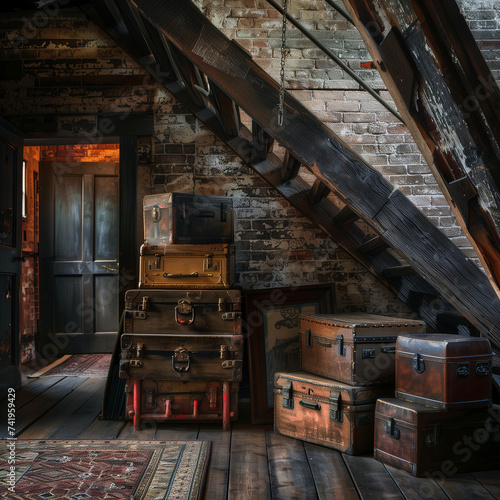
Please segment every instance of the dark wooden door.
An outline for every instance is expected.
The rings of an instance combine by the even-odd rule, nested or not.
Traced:
[[[19,360],[19,289],[21,268],[20,264],[21,248],[21,191],[22,155],[23,141],[20,133],[11,128],[4,120],[0,119],[0,394],[6,395],[5,390],[20,385],[20,377],[18,368]]]
[[[41,341],[45,354],[74,353],[111,352],[117,334],[119,318],[119,292],[120,286],[119,271],[119,164],[105,163],[83,163],[40,162],[40,327]]]

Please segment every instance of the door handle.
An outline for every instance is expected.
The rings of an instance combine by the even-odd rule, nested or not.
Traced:
[[[104,269],[114,272],[119,272],[118,265],[119,267],[119,263],[116,263],[116,265],[117,267],[115,268],[104,265],[100,266]]]

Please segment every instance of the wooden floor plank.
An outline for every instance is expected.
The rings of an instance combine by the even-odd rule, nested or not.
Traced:
[[[314,480],[319,500],[358,500],[359,496],[354,485],[340,452],[310,443],[304,443],[305,451]]]
[[[157,423],[152,421],[143,421],[142,425],[140,430],[135,430],[132,422],[127,422],[126,424],[116,439],[123,440],[135,440],[144,441],[153,440],[157,430]]]
[[[198,438],[199,424],[195,423],[182,424],[178,423],[161,422],[158,425],[154,438],[156,440],[161,440],[165,441],[174,440],[195,440]]]
[[[229,461],[231,441],[231,432],[221,430],[220,425],[214,424],[202,424],[197,439],[211,441],[211,453],[209,467],[207,473],[205,491],[205,498],[213,500],[227,500],[230,461]]]
[[[426,500],[430,498],[434,500],[446,500],[449,498],[443,491],[438,483],[433,478],[417,478],[408,473],[386,465],[385,467],[407,500]]]
[[[244,500],[248,499],[259,500],[271,499],[271,494],[269,478],[265,433],[266,427],[262,426],[235,425],[232,430],[231,441],[230,464],[228,495],[228,499],[233,499]]]
[[[387,499],[405,499],[392,478],[385,468],[383,464],[367,456],[352,456],[343,454],[343,458],[345,462],[360,496],[363,499],[373,499],[378,500],[382,498]]]
[[[71,392],[63,398],[39,419],[18,437],[21,439],[46,439],[60,427],[64,425],[69,419],[73,420],[77,411],[103,384],[102,379],[96,378],[89,378],[80,383],[77,389]],[[75,381],[81,377],[71,377]]]
[[[17,411],[42,393],[46,390],[62,380],[65,377],[42,377],[42,378],[33,380],[33,381],[15,392],[15,405]],[[0,404],[1,416],[5,415],[5,411],[8,403],[7,399],[3,399]]]
[[[440,484],[445,493],[453,500],[468,500],[472,499],[477,500],[493,500],[495,497],[487,491],[487,489],[470,474],[466,473],[461,474],[456,474],[450,477],[446,477],[439,481]]]
[[[43,392],[21,408],[19,412],[16,412],[16,437],[21,434],[40,417],[49,411],[63,399],[77,388],[81,384],[85,382],[86,378],[80,377],[65,377],[57,383]],[[0,439],[7,437],[7,427],[3,425],[0,429]]]
[[[116,439],[125,426],[127,424],[123,421],[111,420],[103,420],[96,418],[84,432],[78,438],[82,440],[111,440]]]
[[[104,393],[106,379],[104,377],[93,379],[100,382],[96,384],[95,390],[90,396],[74,413],[49,436],[49,439],[77,439],[80,437],[99,414],[101,410],[103,393]]]
[[[497,499],[500,500],[500,470],[492,470],[488,471],[475,472],[471,474],[476,480],[480,482],[483,487],[492,495]]]
[[[271,490],[273,500],[305,499],[310,500],[318,499],[315,489],[314,480],[309,465],[302,441],[279,435],[272,431],[266,433]]]

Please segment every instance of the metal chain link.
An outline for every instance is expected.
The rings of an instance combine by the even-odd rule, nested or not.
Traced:
[[[284,117],[284,104],[285,82],[285,73],[286,51],[286,34],[287,12],[287,8],[288,0],[283,0],[283,14],[282,33],[281,56],[280,79],[280,87],[278,109],[278,125],[281,126],[283,125]]]

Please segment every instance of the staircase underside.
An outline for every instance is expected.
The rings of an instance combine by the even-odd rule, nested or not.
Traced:
[[[493,344],[500,347],[500,302],[486,275],[428,220],[411,202],[357,155],[326,126],[289,94],[285,94],[284,125],[278,126],[276,115],[279,86],[238,44],[228,39],[188,0],[137,0],[131,1],[97,0],[84,8],[88,15],[98,23],[160,82],[169,91],[284,197],[375,275],[435,331],[475,335],[479,332],[489,337]],[[253,119],[251,131],[239,122],[240,108]],[[282,158],[272,151],[276,143],[287,151]]]

